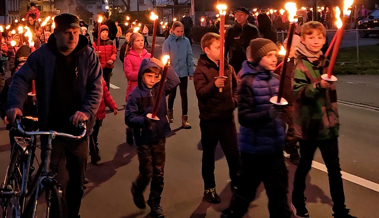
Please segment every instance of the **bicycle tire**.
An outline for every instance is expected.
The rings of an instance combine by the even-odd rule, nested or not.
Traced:
[[[41,218],[39,217],[54,218],[63,218],[62,213],[61,202],[56,185],[52,184],[44,184],[42,189],[39,192],[37,202],[35,199],[37,189],[34,191],[29,200],[26,206],[24,211],[21,216],[21,218],[29,218],[36,217]],[[37,215],[38,205],[39,207],[38,201],[42,198],[43,194],[46,201],[46,212],[43,216],[39,216]]]

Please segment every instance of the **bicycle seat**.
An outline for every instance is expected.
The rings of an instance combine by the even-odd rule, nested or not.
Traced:
[[[21,121],[21,122],[23,126],[26,131],[34,131],[38,130],[38,118],[36,117],[28,116],[24,116]]]

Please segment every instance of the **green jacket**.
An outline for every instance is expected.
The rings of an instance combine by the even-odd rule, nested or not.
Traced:
[[[339,125],[337,103],[337,95],[334,83],[329,90],[323,89],[317,85],[321,80],[321,73],[326,73],[327,68],[322,64],[317,66],[308,61],[308,59],[304,57],[300,57],[297,61],[294,76],[294,92],[295,96],[294,109],[294,119],[296,136],[304,140],[321,140],[330,139],[338,136]]]

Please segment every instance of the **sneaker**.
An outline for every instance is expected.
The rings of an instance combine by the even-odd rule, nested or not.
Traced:
[[[185,129],[191,129],[191,126],[188,122],[188,115],[183,115],[182,118],[182,127]]]
[[[131,190],[133,197],[134,204],[140,209],[142,209],[146,208],[146,202],[144,198],[143,193],[138,193],[135,191],[134,184],[132,184]]]
[[[169,108],[167,116],[169,123],[173,123],[174,120],[173,115],[173,110],[170,110]]]
[[[163,218],[165,217],[162,207],[159,205],[153,205],[155,206],[151,206],[151,210],[150,215],[154,218]]]
[[[295,165],[298,165],[300,161],[300,156],[297,152],[295,153],[291,153],[289,158],[291,163]]]
[[[305,200],[304,198],[304,202],[298,203],[300,204],[295,204],[293,201],[291,204],[291,208],[295,217],[298,218],[309,218],[309,214],[305,204]]]
[[[343,212],[339,213],[335,213],[333,214],[334,218],[358,218],[349,214],[349,209],[345,209]]]
[[[209,189],[208,189],[204,191],[204,195],[203,200],[204,200],[211,203],[218,204],[222,201],[221,200],[217,193],[216,192],[215,188],[211,188]]]
[[[96,153],[91,155],[91,162],[93,165],[97,165],[98,163],[101,159],[101,158],[98,153],[97,151]]]

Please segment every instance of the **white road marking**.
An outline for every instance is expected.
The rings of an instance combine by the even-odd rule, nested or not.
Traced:
[[[112,84],[110,84],[110,88],[115,89],[119,89],[121,88]]]

